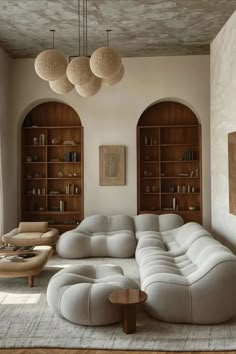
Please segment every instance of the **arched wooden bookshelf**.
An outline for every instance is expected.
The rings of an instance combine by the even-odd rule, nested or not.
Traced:
[[[138,214],[143,213],[165,214],[166,213],[176,213],[182,216],[185,222],[194,221],[202,223],[201,151],[201,127],[195,114],[186,106],[180,103],[171,101],[165,101],[153,105],[144,111],[138,122],[137,129],[137,147],[138,205]]]
[[[83,128],[78,114],[69,106],[65,104],[56,102],[48,102],[39,105],[32,109],[23,121],[21,132],[21,140],[22,144],[21,153],[21,221],[48,221],[51,226],[57,228],[61,233],[74,228],[83,218],[83,201],[84,197],[83,176]]]

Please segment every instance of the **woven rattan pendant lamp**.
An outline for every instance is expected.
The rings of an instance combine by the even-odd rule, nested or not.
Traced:
[[[90,65],[91,69],[94,74],[95,75],[101,78],[106,78],[111,77],[118,73],[120,71],[121,67],[122,64],[121,59],[118,53],[115,49],[109,47],[109,32],[112,30],[107,30],[107,47],[102,47],[97,49],[91,56],[90,61]]]
[[[53,81],[58,79],[64,75],[66,71],[67,66],[67,62],[66,59],[62,53],[54,48],[54,36],[55,30],[49,30],[52,32],[53,40],[53,45],[52,49],[49,49],[42,52],[36,57],[35,64],[35,70],[38,76],[42,79],[48,81]]]

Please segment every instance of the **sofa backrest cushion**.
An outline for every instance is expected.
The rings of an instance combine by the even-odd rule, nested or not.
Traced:
[[[184,224],[184,222],[181,216],[174,214],[165,214],[161,215],[147,214],[139,214],[141,215],[134,216],[134,220],[135,232],[142,232],[149,231],[162,232],[180,227]]]
[[[116,215],[110,216],[98,215],[94,215],[92,216],[86,217],[80,224],[77,229],[81,232],[85,232],[86,233],[88,232],[92,234],[107,233],[120,231],[124,230],[128,230],[134,232],[134,225],[133,218],[126,215]]]
[[[48,222],[20,222],[19,224],[19,228],[18,232],[21,233],[26,233],[33,232],[44,233],[48,231]]]

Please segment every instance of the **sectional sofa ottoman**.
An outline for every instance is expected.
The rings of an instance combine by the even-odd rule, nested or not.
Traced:
[[[170,322],[208,324],[220,323],[230,319],[236,315],[236,258],[231,251],[216,240],[199,224],[192,222],[185,224],[180,216],[174,214],[162,215],[144,214],[133,217],[123,215],[107,216],[97,215],[85,218],[77,228],[62,235],[57,244],[57,252],[61,257],[68,258],[101,257],[135,257],[139,267],[141,288],[148,296],[145,306],[150,315],[158,319]]]

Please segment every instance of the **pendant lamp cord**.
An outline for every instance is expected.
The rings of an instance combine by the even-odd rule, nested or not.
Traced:
[[[87,0],[85,0],[85,55],[88,56],[88,47],[87,42],[88,42],[87,27],[88,29],[87,22]]]
[[[78,54],[79,58],[81,54],[81,50],[80,37],[81,37],[80,28],[81,24],[80,23],[80,15],[81,17],[80,12],[80,0],[78,0]]]
[[[109,47],[109,32],[111,32],[111,29],[108,29],[106,30],[107,34],[107,47]]]
[[[54,38],[55,30],[51,29],[50,31],[52,32],[52,49],[54,49]]]

